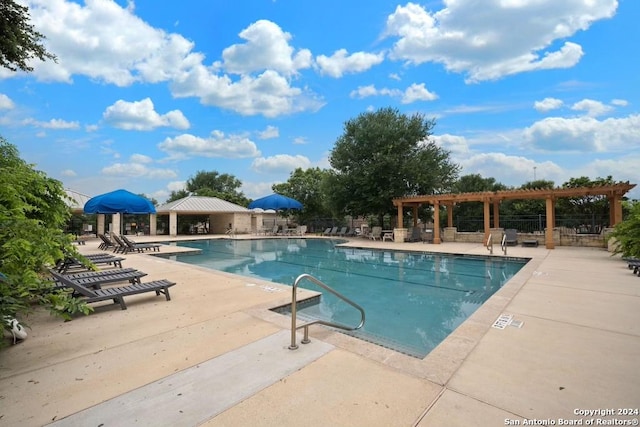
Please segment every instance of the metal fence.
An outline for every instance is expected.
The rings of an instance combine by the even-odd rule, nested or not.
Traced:
[[[578,234],[599,234],[604,228],[609,226],[609,218],[593,215],[589,216],[556,216],[555,221],[555,227],[563,227],[574,230]],[[519,232],[543,232],[546,227],[546,215],[541,214],[537,215],[505,216],[500,215],[499,226],[504,229],[515,229]],[[475,232],[484,230],[484,218],[480,217],[459,217],[454,219],[454,225],[458,231],[465,232]],[[446,220],[441,222],[441,226],[446,227]],[[493,225],[493,215],[490,219],[490,224]]]

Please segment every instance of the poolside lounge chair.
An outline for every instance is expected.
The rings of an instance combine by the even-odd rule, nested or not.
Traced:
[[[513,246],[517,245],[518,241],[517,230],[513,229],[505,229],[504,232],[505,237],[506,235],[505,244],[508,246]]]
[[[118,269],[95,271],[90,271],[68,274],[64,274],[64,276],[85,286],[95,289],[99,289],[104,285],[121,282],[140,283],[142,277],[146,276],[148,274],[132,268],[124,268],[122,269]],[[56,282],[55,288],[66,288],[66,286],[60,282]]]
[[[126,259],[109,254],[95,254],[93,255],[83,255],[87,260],[96,265],[110,265],[118,268],[122,268],[122,261]],[[69,270],[75,268],[82,268],[86,269],[84,262],[73,256],[69,255],[58,262],[55,267],[58,272],[65,273]]]
[[[111,240],[111,239],[104,234],[98,234],[98,236],[102,241],[98,247],[100,249],[104,250],[115,247],[115,245]]]
[[[343,227],[335,234],[338,236],[344,237],[347,232],[348,227]]]
[[[374,226],[374,228],[373,226],[369,235],[368,234],[369,239],[374,240],[381,240],[382,236],[382,227],[378,226]]]
[[[411,232],[404,241],[411,242],[417,242],[422,240],[422,229],[419,227],[412,227]]]
[[[329,236],[332,230],[331,226],[330,228],[329,226],[328,229],[327,227],[323,233],[323,236]]]
[[[335,227],[331,228],[327,234],[325,229],[325,235],[330,236],[335,236],[337,234],[338,228],[336,225]]]
[[[156,251],[160,252],[160,244],[154,243],[138,243],[133,241],[126,237],[125,235],[119,236],[125,244],[129,249],[130,251],[134,251],[142,252],[148,250]]]
[[[110,300],[114,300],[114,304],[118,303],[123,311],[127,308],[124,299],[125,296],[140,294],[150,292],[155,292],[157,296],[164,294],[167,301],[171,300],[168,288],[176,284],[165,279],[142,283],[131,284],[127,286],[98,289],[93,290],[80,283],[65,276],[52,269],[50,271],[53,278],[62,284],[74,290],[77,295],[81,296],[83,301],[87,303],[92,303]]]

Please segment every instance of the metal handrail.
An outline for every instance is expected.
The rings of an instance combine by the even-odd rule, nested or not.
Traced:
[[[291,326],[291,344],[289,347],[290,350],[294,350],[298,348],[296,341],[296,333],[297,329],[304,328],[304,337],[301,343],[306,344],[310,342],[308,332],[308,327],[314,324],[321,324],[349,331],[359,330],[365,324],[365,313],[362,307],[314,277],[305,273],[297,277],[294,282],[292,288],[292,292],[291,315],[292,319]],[[361,320],[357,327],[351,327],[336,323],[320,320],[315,320],[300,326],[296,326],[297,308],[297,300],[296,296],[299,283],[305,279],[306,279],[312,282],[346,302],[360,311],[361,315]]]
[[[507,251],[506,236],[507,238],[506,234],[503,234],[501,244],[501,248],[505,256],[506,254],[507,256]]]
[[[486,244],[487,250],[491,253],[489,254],[493,254],[493,249],[492,234],[489,234],[488,237]]]

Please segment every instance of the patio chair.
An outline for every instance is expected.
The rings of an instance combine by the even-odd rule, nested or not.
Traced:
[[[127,286],[104,288],[92,290],[84,285],[61,274],[52,269],[50,271],[53,278],[63,285],[72,289],[85,303],[93,303],[110,300],[113,300],[114,304],[119,304],[122,310],[127,309],[124,299],[125,296],[140,294],[150,292],[155,292],[157,296],[164,294],[167,301],[171,300],[168,288],[176,284],[165,279],[142,283],[131,284]]]
[[[323,236],[329,236],[332,230],[331,226],[330,228],[329,226],[328,229],[327,227],[323,233]]]
[[[106,250],[115,247],[115,245],[111,240],[111,239],[104,234],[98,234],[98,236],[102,241],[98,247],[99,249]]]
[[[130,252],[130,248],[129,247],[121,238],[121,237],[114,233],[112,233],[111,236],[112,239],[115,243],[113,252],[126,254],[126,253]]]
[[[505,240],[505,244],[508,246],[516,246],[518,242],[517,230],[513,229],[505,229],[504,231],[504,235],[506,236]]]
[[[120,237],[130,250],[135,250],[141,252],[148,250],[156,251],[160,252],[160,244],[154,243],[138,243],[131,240],[124,235],[120,236]]]
[[[382,236],[382,227],[378,226],[373,226],[375,227],[372,227],[371,231],[368,237],[372,240],[381,240]]]
[[[348,227],[342,227],[336,234],[337,236],[344,237],[346,235]]]
[[[404,240],[407,242],[417,242],[422,240],[422,229],[419,227],[412,227],[410,235]]]
[[[66,274],[64,276],[85,286],[95,289],[100,289],[103,285],[121,282],[140,283],[142,278],[148,274],[132,268],[125,268],[123,269],[94,271]],[[58,283],[61,288],[65,286],[59,283]]]
[[[92,255],[83,255],[87,260],[96,265],[110,265],[118,268],[122,268],[122,261],[126,259],[109,254],[94,254]],[[57,262],[55,267],[58,272],[65,273],[71,269],[81,268],[85,269],[87,268],[83,262],[77,258],[71,255],[67,255],[64,259]]]

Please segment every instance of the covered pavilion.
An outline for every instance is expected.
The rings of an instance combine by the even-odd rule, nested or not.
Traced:
[[[619,184],[588,187],[541,189],[526,189],[447,194],[411,196],[393,199],[393,204],[397,207],[398,217],[397,229],[403,229],[403,209],[409,207],[413,209],[414,226],[417,226],[418,215],[417,210],[423,204],[434,205],[434,244],[440,244],[440,206],[445,206],[447,213],[447,227],[453,227],[453,206],[458,203],[469,202],[484,202],[484,235],[483,242],[487,242],[491,228],[491,210],[493,206],[493,228],[500,228],[499,206],[501,201],[509,199],[520,199],[524,200],[537,199],[544,199],[546,203],[546,214],[545,245],[547,249],[554,249],[553,230],[555,226],[555,203],[558,198],[565,198],[591,196],[599,195],[606,196],[610,205],[610,223],[611,227],[622,221],[622,207],[621,202],[624,195],[637,185],[628,182]],[[406,233],[395,233],[404,239]]]

